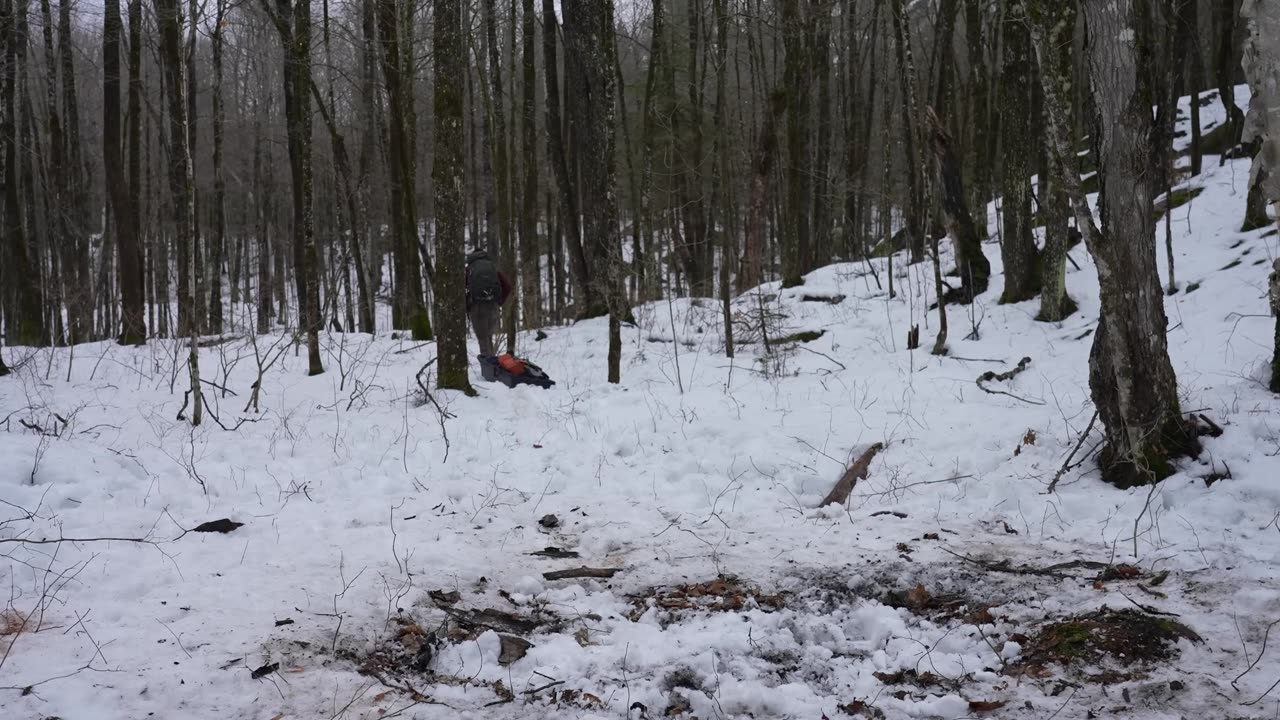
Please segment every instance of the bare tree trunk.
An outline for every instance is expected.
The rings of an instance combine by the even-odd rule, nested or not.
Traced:
[[[904,211],[908,244],[912,263],[919,262],[924,258],[924,243],[927,230],[928,206],[924,201],[924,179],[921,175],[920,155],[917,151],[919,107],[915,91],[915,81],[916,73],[904,0],[893,0],[894,6],[890,13],[897,52],[899,82],[902,95],[902,128],[907,167],[906,172],[908,196]]]
[[[1229,143],[1225,146],[1229,150],[1235,148],[1239,143],[1243,134],[1244,114],[1235,102],[1235,74],[1240,62],[1241,49],[1238,22],[1241,5],[1241,0],[1211,0],[1219,35],[1217,44],[1216,69],[1216,77],[1221,101],[1227,111],[1227,120]],[[1224,151],[1221,162],[1225,163],[1228,153]]]
[[[40,0],[45,65],[46,125],[48,130],[47,163],[41,161],[42,152],[38,144],[23,143],[29,147],[27,164],[33,161],[43,176],[41,203],[29,205],[28,231],[34,239],[40,236],[40,224],[36,217],[38,207],[43,212],[44,248],[48,255],[48,277],[46,281],[48,311],[53,313],[51,325],[54,344],[69,342],[63,323],[63,310],[67,309],[67,321],[73,321],[77,310],[68,303],[68,296],[79,292],[79,284],[72,275],[76,268],[73,243],[74,224],[66,155],[67,144],[58,94],[58,71],[61,65],[54,41],[54,33],[57,26],[50,0]],[[20,98],[22,120],[34,126],[33,110]],[[20,70],[18,94],[25,97],[27,90],[26,73]],[[24,192],[33,196],[37,182],[33,176],[24,186]],[[19,16],[19,34],[26,36],[25,16]],[[18,62],[25,63],[25,45]],[[23,172],[35,174],[28,164]]]
[[[253,179],[257,198],[256,211],[257,299],[256,328],[258,335],[270,332],[274,306],[272,299],[272,252],[270,236],[270,217],[271,211],[270,198],[273,191],[269,186],[268,177],[271,160],[265,157],[265,145],[263,125],[264,116],[272,109],[269,94],[265,106],[260,102],[255,102],[254,128]]]
[[[104,7],[103,36],[103,143],[105,182],[111,201],[119,258],[119,280],[123,309],[123,326],[118,337],[122,345],[143,345],[146,340],[145,309],[143,303],[142,255],[134,205],[136,197],[131,194],[123,156],[120,47],[122,30],[120,0],[106,0]]]
[[[4,231],[18,284],[17,313],[11,318],[14,322],[6,328],[10,344],[40,346],[49,342],[44,315],[44,296],[40,283],[41,275],[37,258],[22,210],[22,169],[28,162],[17,119],[21,109],[17,80],[24,73],[28,0],[3,0],[0,27],[4,39],[5,49],[3,101],[5,105],[1,133],[3,137],[5,156],[5,210]]]
[[[563,0],[565,15],[565,36],[566,66],[573,70],[567,74],[578,83],[571,87],[581,106],[578,117],[589,120],[579,126],[582,151],[581,161],[583,182],[584,237],[591,240],[592,277],[597,296],[605,300],[609,315],[608,382],[620,383],[620,322],[626,311],[620,280],[621,261],[616,189],[615,124],[616,91],[613,68],[616,61],[615,55],[612,0]]]
[[[1181,418],[1175,376],[1167,350],[1167,321],[1156,263],[1151,157],[1147,141],[1152,129],[1152,80],[1138,71],[1138,58],[1153,48],[1143,0],[1087,0],[1085,10],[1091,40],[1090,67],[1100,119],[1100,143],[1108,211],[1101,232],[1087,232],[1086,240],[1098,266],[1102,308],[1090,358],[1090,390],[1107,434],[1107,444],[1100,458],[1104,479],[1121,487],[1157,482],[1173,472],[1172,457],[1197,450],[1197,442]],[[1059,123],[1063,119],[1065,106],[1060,99],[1054,105]],[[1086,209],[1077,197],[1077,214]]]
[[[994,135],[991,131],[990,110],[988,106],[989,90],[986,51],[987,42],[983,39],[983,12],[985,4],[983,0],[965,0],[965,22],[969,64],[970,110],[969,116],[972,132],[966,166],[972,205],[981,214],[981,222],[977,223],[979,237],[986,238],[989,232],[986,216],[986,206],[991,197],[991,164],[985,161]],[[995,38],[988,38],[988,42],[993,42]]]
[[[1076,173],[1074,158],[1070,158],[1067,166],[1061,166],[1061,159],[1051,150],[1046,163],[1052,172],[1041,175],[1041,210],[1046,229],[1046,242],[1043,257],[1041,303],[1037,319],[1048,322],[1059,322],[1074,312],[1077,307],[1066,291],[1066,266],[1070,240],[1069,221],[1071,214],[1068,192],[1061,179],[1067,172]],[[1045,75],[1070,80],[1073,69],[1073,41],[1077,20],[1077,0],[1029,0],[1027,13],[1037,31],[1035,52]],[[1061,121],[1068,128],[1075,124],[1068,107],[1068,116]]]
[[[57,211],[64,216],[66,234],[64,238],[68,251],[66,256],[73,286],[69,288],[66,298],[71,343],[82,343],[92,339],[93,295],[94,284],[90,267],[88,238],[91,232],[89,216],[85,166],[81,140],[75,72],[70,2],[63,0],[59,5],[59,27],[64,119],[63,138],[64,143],[62,180],[64,193],[62,205]]]
[[[390,110],[389,127],[392,227],[395,248],[393,261],[396,298],[393,326],[399,329],[410,329],[415,340],[430,340],[433,334],[430,318],[427,313],[419,259],[418,230],[416,211],[416,153],[413,84],[412,40],[405,36],[409,31],[412,6],[407,0],[377,0],[379,26],[383,47],[383,68]]]
[[[729,139],[727,97],[728,33],[730,21],[726,0],[715,0],[716,50],[716,100],[714,118],[716,149],[714,153],[718,166],[714,175],[715,190],[712,199],[718,210],[719,221],[722,225],[721,232],[719,275],[719,287],[723,316],[726,357],[734,358],[733,318],[730,285],[730,264],[736,253],[736,222],[731,219],[736,214],[731,200]],[[713,218],[712,227],[716,224]]]
[[[990,273],[990,264],[982,250],[981,242],[968,209],[961,166],[953,150],[951,137],[934,114],[930,111],[932,145],[942,212],[947,229],[956,247],[957,264],[962,283],[962,291],[957,295],[945,298],[949,302],[969,303],[987,289]]]
[[[537,327],[543,324],[542,309],[541,255],[538,231],[538,178],[536,122],[536,18],[533,0],[522,0],[522,76],[523,84],[522,107],[522,151],[524,158],[524,171],[520,227],[521,282],[520,293],[521,310],[525,327]]]
[[[809,230],[810,187],[807,158],[810,100],[807,22],[803,19],[799,0],[783,0],[781,14],[786,53],[784,83],[787,100],[787,162],[786,231],[783,246],[783,287],[794,287],[803,284],[803,275],[811,252]]]
[[[771,97],[765,119],[757,139],[752,161],[752,170],[750,178],[744,251],[738,279],[738,292],[745,292],[760,284],[763,278],[770,182],[778,144],[777,124],[787,106],[787,93],[779,88]]]
[[[557,27],[555,8],[552,0],[543,0],[543,41],[547,112],[546,129],[548,140],[548,152],[560,194],[562,207],[563,237],[566,243],[575,283],[575,296],[576,314],[580,320],[607,314],[608,308],[591,275],[599,269],[589,267],[584,250],[584,234],[580,218],[580,205],[578,199],[578,187],[570,170],[561,106],[562,102],[558,76]]]
[[[676,244],[676,251],[689,282],[689,295],[703,297],[712,296],[712,276],[709,261],[709,231],[702,165],[704,161],[704,111],[698,61],[700,43],[701,9],[698,2],[687,2],[687,32],[686,61],[687,108],[682,112],[675,93],[675,53],[663,55],[667,77],[663,95],[669,95],[669,115],[677,159],[675,183],[683,241]]]
[[[226,184],[224,172],[224,143],[223,66],[224,22],[227,10],[227,0],[217,0],[211,34],[213,74],[212,95],[213,117],[212,121],[214,190],[213,205],[213,229],[209,249],[210,269],[207,329],[208,333],[219,334],[223,332],[222,274],[226,261],[226,238],[227,228],[226,205]]]
[[[297,277],[299,331],[307,334],[309,375],[322,374],[324,370],[320,355],[318,335],[323,323],[320,302],[319,255],[314,237],[312,135],[312,83],[310,61],[311,10],[309,0],[276,0],[276,7],[273,12],[268,0],[263,0],[263,4],[272,15],[284,50],[284,95],[293,205],[293,243],[294,271]]]
[[[197,157],[199,113],[198,109],[196,52],[200,17],[206,5],[198,0],[187,0],[188,14],[186,46],[187,88],[186,96],[188,105],[187,119],[188,125],[188,145],[190,150],[194,178]],[[200,214],[202,206],[199,186],[193,186],[195,195],[194,206],[194,231],[191,238],[190,249],[195,269],[191,277],[193,287],[188,294],[194,298],[191,305],[192,319],[197,333],[203,331],[208,314],[207,297],[204,286],[206,273],[205,250],[201,229]]]
[[[830,264],[834,252],[833,233],[833,190],[830,178],[831,159],[834,133],[832,125],[832,93],[831,42],[832,14],[835,3],[830,0],[819,0],[812,5],[813,12],[818,13],[815,22],[815,46],[812,55],[813,73],[817,78],[817,136],[813,170],[813,249],[805,271]]]
[[[437,268],[433,285],[438,336],[438,387],[473,394],[468,375],[466,308],[464,270],[464,232],[466,212],[463,195],[463,85],[466,69],[466,54],[462,21],[461,0],[436,0],[433,43],[434,62],[435,154],[433,172],[435,204]]]
[[[1001,248],[1004,267],[1004,288],[1000,303],[1018,303],[1035,297],[1041,286],[1040,257],[1034,241],[1031,187],[1035,146],[1033,134],[1034,113],[1032,91],[1033,56],[1026,20],[1026,0],[1008,0],[1003,21],[1004,61],[1001,84],[1002,232]]]
[[[493,183],[492,188],[496,223],[487,223],[487,229],[496,240],[498,264],[508,278],[516,278],[516,264],[515,249],[512,237],[511,208],[511,164],[508,152],[504,90],[500,47],[498,39],[495,0],[483,0],[483,18],[488,57],[488,91],[486,95],[488,107],[486,127],[492,127],[485,159],[492,162]],[[514,299],[503,311],[503,324],[507,337],[507,351],[514,354],[515,348],[518,299]]]
[[[1280,0],[1252,0],[1241,9],[1249,32],[1243,51],[1243,66],[1252,91],[1246,123],[1245,142],[1258,146],[1251,173],[1251,191],[1273,203],[1280,203],[1280,90],[1275,81],[1280,69]],[[1270,390],[1280,393],[1280,262],[1274,262],[1269,281],[1270,310],[1276,318]]]
[[[186,61],[182,46],[182,15],[178,0],[156,0],[156,14],[161,36],[161,55],[164,61],[164,77],[169,104],[170,181],[173,198],[173,208],[179,247],[188,246],[195,232],[195,196],[187,114],[188,106],[186,99]],[[195,323],[189,322],[185,328],[189,348],[188,366],[192,407],[191,423],[197,427],[202,421],[203,405],[199,369],[199,356]],[[188,302],[194,304],[196,285],[192,276],[196,273],[194,255],[188,252],[186,267],[180,267],[180,273],[188,274]]]
[[[132,121],[127,124],[128,146],[128,171],[131,223],[135,229],[135,244],[133,262],[137,263],[136,283],[142,290],[143,297],[139,302],[139,323],[143,328],[142,338],[146,339],[145,299],[144,275],[147,265],[145,247],[148,236],[143,221],[143,178],[142,163],[143,135],[142,98],[145,80],[141,61],[142,45],[142,11],[141,0],[129,0],[128,8],[129,28],[128,54],[129,82],[127,112]],[[122,254],[121,263],[121,285],[126,288],[131,284],[124,275],[127,271],[124,266],[127,261]],[[125,329],[128,330],[130,301],[126,297],[124,304]],[[122,253],[127,252],[123,240],[120,247]],[[157,330],[154,321],[151,325],[152,332]]]
[[[1204,80],[1204,73],[1200,41],[1198,2],[1194,0],[1173,0],[1176,4],[1178,46],[1185,55],[1185,65],[1183,71],[1187,81],[1186,88],[1190,98],[1190,115],[1191,133],[1190,150],[1191,176],[1198,176],[1202,170],[1202,152],[1201,145],[1202,135],[1199,100]]]

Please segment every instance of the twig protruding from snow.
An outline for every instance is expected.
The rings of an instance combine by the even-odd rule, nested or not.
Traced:
[[[1077,443],[1069,454],[1049,485],[1047,492],[1052,493],[1056,490],[1056,486],[1061,479],[1071,468],[1072,461],[1088,437],[1099,416],[1098,412],[1095,411],[1086,429],[1079,439]]]

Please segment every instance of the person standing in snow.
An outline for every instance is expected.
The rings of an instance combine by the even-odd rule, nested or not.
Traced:
[[[511,293],[512,287],[510,281],[497,267],[485,250],[478,249],[467,255],[465,279],[467,313],[478,341],[481,356],[491,356],[495,354],[493,336],[500,322],[501,308]]]

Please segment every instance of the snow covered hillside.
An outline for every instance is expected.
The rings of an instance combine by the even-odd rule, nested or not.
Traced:
[[[680,300],[643,306],[624,335],[623,384],[606,385],[604,320],[520,337],[522,351],[558,381],[552,390],[479,383],[479,399],[442,394],[424,405],[416,375],[435,349],[385,337],[327,335],[326,375],[306,377],[306,359],[278,337],[232,338],[201,351],[212,419],[196,430],[177,418],[184,405],[181,347],[165,341],[134,350],[107,343],[53,351],[5,348],[16,374],[0,381],[0,584],[8,595],[0,628],[0,715],[6,718],[834,718],[1264,718],[1280,713],[1280,651],[1266,633],[1280,618],[1280,401],[1265,389],[1274,327],[1264,296],[1277,230],[1240,233],[1249,163],[1207,158],[1194,198],[1171,213],[1178,292],[1168,296],[1169,342],[1185,408],[1224,430],[1159,486],[1120,491],[1100,482],[1089,454],[1101,438],[1087,390],[1088,352],[1098,313],[1096,273],[1083,246],[1072,249],[1067,286],[1081,309],[1062,324],[1036,323],[1037,302],[1000,306],[999,246],[988,244],[993,287],[970,308],[950,308],[949,356],[928,354],[936,324],[931,268],[895,259],[897,298],[886,295],[887,261],[827,266],[790,291],[770,284],[736,300],[741,337],[756,342],[725,358],[718,305]],[[845,505],[817,506],[848,466],[876,443],[883,444]],[[246,411],[260,362],[283,352],[261,381],[261,412]],[[1006,381],[975,382],[983,373],[1011,371],[1025,358],[1025,370]],[[597,577],[549,579],[544,574],[585,567]],[[198,525],[223,518],[242,525],[208,533]],[[905,348],[911,326],[920,325],[922,350]],[[763,314],[773,353],[758,343]]]

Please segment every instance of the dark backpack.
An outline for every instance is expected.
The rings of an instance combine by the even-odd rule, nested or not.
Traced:
[[[473,303],[489,303],[498,302],[501,292],[501,286],[497,268],[494,262],[486,256],[474,258],[469,267],[468,295]]]

